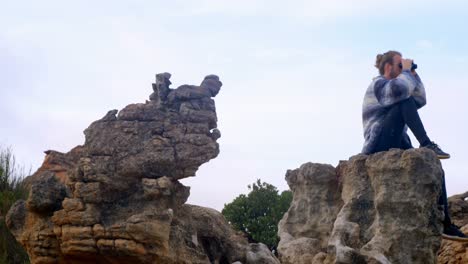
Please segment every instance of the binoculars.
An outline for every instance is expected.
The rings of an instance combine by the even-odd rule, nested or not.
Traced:
[[[416,64],[413,62],[412,61],[411,71],[415,71],[413,70],[417,69],[417,64]],[[402,63],[400,63],[399,66],[400,69],[402,69]]]

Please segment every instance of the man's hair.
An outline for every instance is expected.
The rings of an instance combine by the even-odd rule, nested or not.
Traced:
[[[386,64],[388,63],[393,64],[393,58],[395,55],[399,55],[402,56],[402,54],[400,52],[391,50],[382,54],[378,54],[376,57],[376,62],[375,67],[380,71],[378,72],[382,75],[384,75],[384,71],[385,65]]]

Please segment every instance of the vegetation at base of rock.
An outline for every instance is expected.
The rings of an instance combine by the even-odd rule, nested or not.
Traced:
[[[248,186],[249,192],[247,195],[241,194],[230,203],[224,206],[222,213],[235,229],[246,233],[249,238],[265,244],[271,249],[275,249],[278,243],[277,230],[278,232],[278,224],[281,219],[290,206],[292,199],[292,195],[291,191],[284,191],[280,194],[276,187],[266,182],[262,182],[259,178],[256,183]]]
[[[15,158],[10,148],[0,148],[0,264],[7,263],[11,264],[14,263],[29,263],[29,258],[25,251],[7,228],[5,222],[5,216],[12,205],[19,199],[25,199],[27,195],[27,191],[23,184],[23,180],[25,176],[24,169],[16,164]]]

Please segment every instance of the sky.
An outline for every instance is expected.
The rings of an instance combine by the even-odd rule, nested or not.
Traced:
[[[408,1],[342,0],[277,1],[273,0],[127,1],[50,1],[0,1],[0,145],[12,147],[18,163],[36,170],[43,161],[45,150],[51,149],[64,152],[84,143],[84,129],[112,109],[121,109],[131,103],[143,103],[151,93],[156,73],[171,72],[172,89],[184,84],[199,84],[207,74],[217,74],[223,83],[220,93],[215,97],[218,119],[220,153],[218,157],[201,166],[196,176],[181,181],[192,189],[188,203],[220,209],[240,194],[248,192],[247,186],[259,179],[274,185],[281,191],[288,189],[284,173],[307,162],[326,163],[334,166],[360,152],[363,144],[361,110],[364,93],[377,71],[374,66],[376,54],[391,50],[398,50],[418,64],[418,72],[426,87],[428,104],[419,111],[430,138],[453,156],[442,163],[445,170],[448,194],[452,195],[468,191],[468,121],[468,75],[465,70],[468,59],[468,1]],[[414,146],[420,146],[412,136]]]

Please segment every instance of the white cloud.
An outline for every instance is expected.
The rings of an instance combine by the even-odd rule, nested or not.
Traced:
[[[421,40],[417,41],[416,46],[419,48],[426,49],[430,49],[434,47],[434,45],[432,41],[423,39],[424,40]]]
[[[454,61],[457,63],[464,64],[468,61],[467,57],[460,56],[455,58],[454,57]]]
[[[174,7],[178,7],[181,12],[175,12],[171,15],[177,16],[196,15],[215,15],[273,17],[282,18],[286,17],[303,21],[311,21],[318,22],[323,20],[336,19],[342,17],[358,16],[359,17],[370,15],[377,17],[391,16],[396,19],[399,15],[411,13],[411,10],[434,10],[447,8],[452,5],[459,6],[466,6],[465,2],[461,0],[451,0],[443,2],[436,0],[415,0],[411,1],[403,0],[384,1],[366,0],[294,0],[286,2],[277,0],[239,0],[235,1],[227,0],[198,0],[196,1],[176,1]]]

